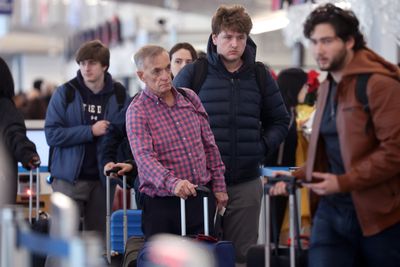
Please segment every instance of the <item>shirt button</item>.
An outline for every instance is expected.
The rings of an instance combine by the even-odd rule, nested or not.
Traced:
[[[193,169],[193,172],[196,173],[196,169]]]
[[[189,153],[187,154],[190,156],[193,154]]]
[[[185,141],[186,141],[186,138],[185,137],[181,138]]]
[[[176,122],[176,125],[179,125],[179,122]]]

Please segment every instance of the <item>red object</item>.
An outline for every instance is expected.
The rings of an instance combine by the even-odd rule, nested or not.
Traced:
[[[275,70],[269,69],[271,75],[274,80],[276,81],[278,76],[277,75],[274,71]]]
[[[319,88],[320,82],[319,84],[318,76],[321,74],[314,70],[310,70],[307,74],[308,77],[307,82],[308,86],[309,84],[308,93],[311,93],[315,91]]]
[[[302,247],[304,248],[308,248],[309,246],[309,238],[311,238],[307,235],[301,235],[299,236],[300,238],[300,242],[302,242]],[[290,248],[291,242],[291,238],[288,238],[287,242],[287,246],[289,246]]]
[[[123,190],[118,184],[115,189],[114,199],[112,209],[112,211],[123,209]],[[126,190],[125,195],[126,193],[127,201],[127,209],[130,209],[130,199],[131,197],[130,190]]]

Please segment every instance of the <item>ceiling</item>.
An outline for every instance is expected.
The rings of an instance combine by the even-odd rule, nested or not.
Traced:
[[[272,0],[110,0],[116,2],[134,3],[147,5],[161,7],[176,9],[183,12],[187,12],[210,16],[213,14],[219,5],[224,4],[230,5],[235,4],[243,5],[252,16],[257,16],[263,13],[265,13],[271,10],[271,6]]]
[[[80,7],[82,2],[88,5],[100,4],[103,2],[110,2],[128,4],[130,3],[169,9],[210,17],[214,14],[217,8],[222,4],[239,4],[244,6],[253,18],[260,16],[267,13],[271,10],[271,4],[272,0],[68,0],[68,5],[63,4],[66,0],[54,0],[50,1],[32,0],[27,1],[23,0],[15,0],[12,14],[9,20],[9,32],[0,38],[0,54],[11,54],[28,53],[38,54],[42,53],[55,54],[63,53],[65,36],[71,31],[70,27],[66,24],[66,9],[70,10],[74,2],[81,1],[79,5],[74,3]],[[38,14],[45,11],[47,21],[41,21]],[[46,2],[49,6],[42,6]]]

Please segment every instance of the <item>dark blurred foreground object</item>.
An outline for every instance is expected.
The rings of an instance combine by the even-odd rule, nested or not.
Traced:
[[[1,57],[0,60],[0,138],[0,176],[7,181],[2,181],[2,185],[0,189],[0,208],[7,204],[13,204],[16,202],[17,186],[17,161],[21,162],[24,166],[29,167],[31,163],[39,159],[35,145],[27,137],[25,124],[22,115],[18,112],[12,99],[14,96],[14,84],[12,75],[5,61]]]

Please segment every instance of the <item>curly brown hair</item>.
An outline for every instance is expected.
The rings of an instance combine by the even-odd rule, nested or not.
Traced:
[[[219,34],[222,30],[227,29],[231,30],[236,32],[249,34],[253,26],[252,21],[249,15],[246,11],[244,7],[240,5],[233,5],[231,6],[221,5],[216,11],[212,19],[212,34]]]
[[[350,10],[344,10],[332,4],[328,3],[329,4],[322,5],[313,10],[307,18],[304,24],[304,30],[303,32],[306,38],[310,38],[311,35],[315,28],[319,24],[326,23],[331,25],[334,29],[337,36],[344,41],[348,41],[350,37],[353,37],[355,42],[353,49],[355,51],[365,47],[366,43],[363,35],[360,31],[359,26],[359,22],[357,18],[354,13]]]

